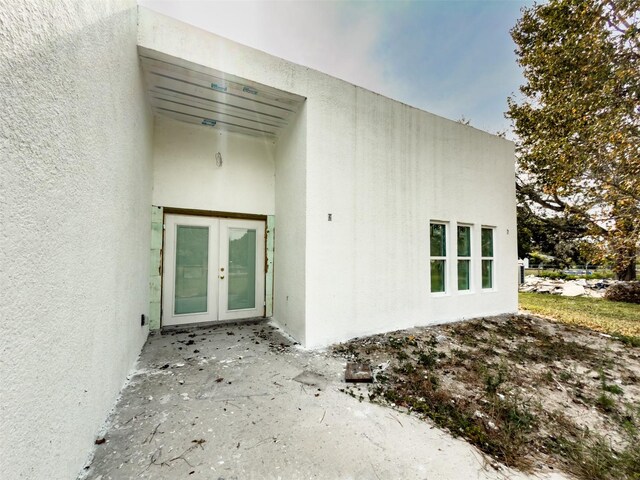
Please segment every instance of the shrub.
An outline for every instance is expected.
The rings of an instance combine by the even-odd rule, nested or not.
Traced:
[[[636,282],[621,282],[610,286],[605,293],[605,299],[612,301],[622,302],[640,304],[640,282],[634,281]]]
[[[614,278],[614,274],[613,271],[609,270],[598,270],[593,272],[592,271],[591,275],[586,276],[586,278],[595,279],[610,279]]]
[[[540,276],[554,280],[557,279],[565,279],[567,275],[563,272],[558,272],[550,271],[552,272],[543,271]]]

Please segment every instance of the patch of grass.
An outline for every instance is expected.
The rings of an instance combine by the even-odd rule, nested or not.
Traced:
[[[352,342],[360,345],[358,351],[376,345],[370,361],[388,360],[390,368],[379,372],[368,391],[370,401],[392,406],[432,421],[455,436],[460,436],[497,461],[525,471],[532,471],[541,463],[546,463],[584,480],[640,480],[640,407],[632,387],[623,389],[612,381],[618,377],[625,386],[640,382],[636,375],[640,353],[634,346],[637,337],[621,334],[618,340],[630,346],[626,349],[613,340],[594,337],[593,333],[580,328],[564,327],[534,316],[505,315],[423,330],[414,329]],[[579,314],[598,312],[587,303]],[[342,354],[353,355],[353,349],[341,347]],[[363,396],[350,391],[344,392],[362,401]],[[553,297],[552,303],[576,299]],[[438,343],[434,331],[447,339]],[[553,411],[557,404],[563,405],[562,410]]]
[[[502,363],[495,373],[490,371],[486,372],[483,377],[484,377],[484,386],[486,393],[492,396],[497,394],[499,388],[506,382],[507,378],[507,374],[506,367]]]
[[[561,371],[559,375],[560,380],[564,382],[566,382],[570,381],[573,377],[572,373],[567,371]]]
[[[340,355],[344,356],[346,358],[357,359],[360,355],[360,353],[355,347],[352,343],[348,343],[344,344],[340,344],[335,347],[335,352]]]
[[[428,369],[432,369],[436,365],[437,361],[437,352],[433,351],[429,351],[428,353],[420,352],[418,356],[418,363],[424,367]]]
[[[640,444],[637,437],[637,431],[630,417],[624,417],[629,426],[628,432],[629,440],[626,446],[619,449],[613,449],[610,440],[604,436],[594,431],[578,427],[561,412],[557,411],[549,413],[549,421],[556,427],[553,434],[548,435],[542,446],[542,450],[553,453],[563,458],[563,469],[573,474],[580,479],[591,480],[635,480],[640,478]]]
[[[614,413],[616,405],[615,400],[604,392],[602,392],[597,398],[595,402],[596,406],[601,410],[606,413]]]
[[[414,373],[416,369],[412,362],[407,361],[402,363],[399,366],[394,368],[397,372],[402,374],[409,375]]]
[[[555,380],[553,374],[550,370],[547,370],[540,374],[540,379],[542,383],[548,384],[552,384]]]
[[[466,364],[472,357],[468,351],[457,348],[452,348],[450,352],[451,359],[450,360],[452,366],[456,367],[460,367]]]
[[[602,393],[604,396],[606,392],[612,393],[616,395],[621,395],[624,393],[622,388],[615,384],[608,384],[606,380],[606,376],[603,369],[600,371],[601,387]]]
[[[493,327],[495,332],[497,335],[506,339],[510,339],[526,337],[541,339],[551,339],[550,335],[537,326],[535,322],[525,320],[521,318],[511,317],[506,318],[501,318],[498,320],[493,320],[490,322]]]
[[[614,334],[613,336],[626,345],[633,347],[640,347],[640,337],[629,336],[620,334]]]
[[[396,356],[397,360],[401,362],[406,360],[409,359],[409,355],[403,350],[399,350],[396,354]]]
[[[580,278],[593,279],[612,279],[616,276],[612,270],[601,270],[603,271],[598,271],[594,272],[590,275],[582,275],[578,277]]]
[[[625,404],[624,406],[624,410],[616,419],[620,424],[626,434],[631,441],[636,441],[640,433],[638,428],[640,424],[640,406],[636,406]]]
[[[525,272],[526,275],[534,275],[542,278],[557,279],[589,279],[593,280],[600,279],[609,279],[614,278],[615,275],[613,271],[609,270],[599,270],[587,275],[583,274],[579,275],[567,274],[562,271],[552,270],[526,269]]]
[[[557,437],[550,437],[545,445],[548,449],[561,455],[567,459],[565,468],[578,477],[591,480],[629,479],[638,479],[640,470],[640,449],[637,444],[630,444],[620,452],[612,450],[610,444],[604,437],[592,433],[589,437],[577,436],[572,438],[564,435]]]
[[[617,395],[621,395],[625,392],[623,390],[620,386],[613,384],[607,384],[603,386],[603,390]]]
[[[573,360],[583,361],[594,358],[594,352],[592,348],[563,338],[550,335],[533,324],[520,322],[519,333],[518,328],[510,318],[508,321],[496,325],[496,332],[503,337],[513,340],[518,335],[520,339],[516,346],[507,352],[507,357],[511,360],[521,363],[535,362],[548,364],[557,361]]]
[[[640,305],[627,303],[606,301],[601,299],[584,297],[563,297],[555,295],[532,293],[519,293],[519,299],[520,307],[530,312],[553,318],[560,322],[590,328],[597,331],[613,335],[625,342],[634,346],[640,345]]]
[[[442,359],[446,358],[446,354],[443,352],[438,352],[437,347],[437,342],[434,336],[431,337],[428,343],[428,347],[426,351],[422,350],[414,350],[413,352],[417,357],[418,364],[430,370],[436,366],[438,359]]]
[[[486,453],[507,465],[530,470],[533,461],[526,453],[530,439],[529,435],[537,424],[537,417],[529,410],[528,405],[517,397],[495,397],[493,402],[483,406],[467,399],[453,396],[450,391],[439,388],[438,376],[430,374],[426,378],[416,371],[391,380],[392,386],[375,385],[370,399],[382,398],[389,402],[432,420],[439,426],[448,430],[455,436],[462,436]],[[479,413],[483,409],[487,413]]]

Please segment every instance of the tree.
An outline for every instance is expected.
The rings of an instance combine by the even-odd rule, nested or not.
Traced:
[[[520,89],[521,98],[509,98],[507,117],[511,119],[517,139],[518,168],[517,191],[549,219],[563,218],[569,225],[585,225],[585,240],[597,260],[610,259],[619,278],[630,280],[636,277],[635,266],[640,234],[640,0],[551,0],[547,3],[523,9],[521,18],[511,32],[526,82]]]
[[[552,263],[557,266],[566,267],[588,263],[583,256],[584,248],[583,238],[587,230],[582,223],[570,223],[573,221],[562,216],[554,217],[547,217],[536,214],[527,203],[527,201],[519,202],[517,209],[518,245],[518,258],[527,258],[533,259],[537,256],[553,257],[552,261],[544,263]]]

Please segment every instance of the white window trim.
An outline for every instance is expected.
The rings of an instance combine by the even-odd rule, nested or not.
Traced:
[[[456,241],[455,245],[456,251],[456,263],[455,267],[456,277],[455,287],[459,295],[466,295],[473,294],[475,285],[474,276],[473,247],[474,233],[473,224],[465,223],[457,223],[456,228]],[[457,244],[458,227],[465,227],[469,229],[470,243],[469,256],[462,256],[458,255]],[[469,260],[469,288],[465,290],[460,290],[458,287],[458,260]]]
[[[496,259],[495,261],[496,253],[496,236],[495,234],[496,230],[495,226],[482,225],[480,232],[480,284],[482,292],[492,292],[496,291],[496,277],[495,273]],[[492,256],[482,256],[482,230],[492,230]],[[482,284],[482,260],[492,260],[491,277],[491,287],[485,288]]]
[[[450,281],[449,263],[448,258],[450,250],[449,244],[450,240],[449,223],[444,221],[436,220],[431,220],[429,223],[429,248],[430,250],[431,234],[431,225],[443,225],[445,229],[445,256],[431,256],[429,249],[429,292],[431,296],[440,297],[449,296],[451,290],[449,285]],[[444,266],[443,271],[445,276],[444,281],[444,291],[440,292],[431,292],[431,260],[444,260]]]

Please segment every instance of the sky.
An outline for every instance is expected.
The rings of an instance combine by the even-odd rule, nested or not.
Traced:
[[[466,118],[473,126],[493,133],[510,129],[510,122],[504,118],[508,96],[516,94],[523,80],[509,32],[519,17],[521,7],[533,5],[531,0],[481,0],[294,1],[144,0],[139,0],[139,4],[198,27],[293,62],[315,69],[424,110],[455,120]]]

